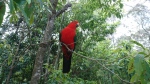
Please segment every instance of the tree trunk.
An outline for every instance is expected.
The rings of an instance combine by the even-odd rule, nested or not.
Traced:
[[[53,29],[54,21],[55,17],[53,15],[51,19],[49,20],[51,21],[48,21],[46,28],[44,37],[42,41],[42,43],[46,43],[47,44],[40,45],[36,56],[34,67],[32,74],[32,76],[30,84],[38,84],[39,81],[41,76],[43,61],[43,59],[47,50],[47,47],[49,43],[46,42],[50,41],[51,34]]]
[[[40,80],[42,70],[43,60],[44,57],[46,52],[47,52],[47,47],[49,44],[50,40],[52,36],[51,36],[53,31],[55,18],[64,12],[69,8],[67,7],[71,7],[72,6],[71,3],[66,4],[61,10],[56,13],[56,8],[58,1],[59,0],[50,0],[53,7],[52,9],[51,7],[52,14],[49,18],[49,20],[48,20],[44,36],[41,42],[45,44],[40,45],[38,50],[37,53],[35,61],[34,68],[33,70],[31,79],[30,84],[38,84],[38,83]]]

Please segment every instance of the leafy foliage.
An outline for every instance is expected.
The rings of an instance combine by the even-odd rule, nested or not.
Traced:
[[[89,84],[93,84],[97,83],[94,81],[84,80],[80,78],[73,78],[71,77],[67,74],[63,74],[61,70],[56,70],[55,69],[54,74],[51,74],[47,83],[57,83],[55,84],[59,83],[57,84],[64,83],[75,84],[73,83],[81,84],[86,84],[84,83]]]
[[[130,81],[133,82],[139,82],[143,84],[150,83],[150,78],[149,80],[150,76],[150,68],[149,64],[146,59],[149,59],[149,53],[146,52],[147,50],[146,51],[142,44],[139,43],[135,41],[131,41],[134,43],[142,47],[144,50],[143,52],[139,52],[136,56],[135,54],[135,57],[130,60],[128,67],[128,73],[133,75],[132,76],[132,77]],[[145,57],[148,56],[148,58]]]
[[[59,17],[55,18],[55,24],[50,45],[48,46],[46,54],[44,58],[41,78],[39,82],[41,84],[47,83],[62,84],[68,83],[75,84],[104,84],[102,83],[111,84],[134,83],[138,83],[145,84],[150,82],[150,76],[149,55],[150,57],[149,49],[145,48],[143,45],[136,41],[123,41],[119,43],[115,46],[112,46],[111,41],[106,38],[109,35],[113,34],[116,28],[119,24],[119,22],[108,23],[108,18],[116,17],[120,19],[122,16],[122,12],[123,4],[121,0],[80,0],[76,1],[71,2],[73,6],[65,12]],[[46,25],[48,19],[47,16],[51,16],[52,11],[51,7],[53,6],[49,0],[11,0],[8,2],[0,2],[0,23],[2,23],[5,10],[5,4],[8,4],[9,8],[9,12],[7,17],[2,25],[0,30],[1,34],[0,41],[0,83],[14,83],[12,84],[21,83],[29,83],[31,79],[32,72],[36,55],[37,55],[38,49],[42,45],[41,40],[44,34],[45,29]],[[70,21],[75,19],[80,22],[80,26],[77,30],[77,35],[76,48],[73,56],[71,68],[71,72],[68,74],[63,74],[61,70],[62,68],[62,58],[58,38],[58,34],[61,29],[67,25]],[[56,11],[58,11],[64,6],[67,1],[65,0],[58,0]],[[135,50],[135,44],[141,47],[140,51]]]
[[[2,0],[0,3],[0,26],[3,21],[3,19],[5,12],[5,7],[6,9],[5,4]]]

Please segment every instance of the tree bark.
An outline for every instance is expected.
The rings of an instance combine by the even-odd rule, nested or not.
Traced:
[[[71,7],[71,3],[66,4],[63,9],[58,12],[56,12],[56,8],[57,6],[58,0],[50,0],[53,7],[51,8],[50,8],[52,12],[52,15],[50,16],[48,21],[47,24],[44,36],[41,42],[43,43],[47,43],[40,46],[39,45],[39,49],[38,49],[35,61],[34,68],[33,70],[31,79],[30,84],[38,84],[40,80],[42,70],[43,60],[44,57],[46,52],[47,52],[47,46],[50,44],[45,42],[51,41],[50,40],[52,36],[52,33],[54,28],[54,24],[55,18],[61,14],[61,13],[66,12],[64,11],[68,9],[68,7]]]
[[[32,78],[31,79],[30,84],[38,84],[39,81],[41,76],[43,61],[43,59],[47,50],[47,47],[49,43],[45,44],[40,46],[39,47],[36,57],[34,67],[32,74]],[[47,22],[47,24],[44,37],[42,41],[42,43],[48,42],[50,39],[53,28],[55,16],[53,15],[51,19],[49,19],[51,20]]]

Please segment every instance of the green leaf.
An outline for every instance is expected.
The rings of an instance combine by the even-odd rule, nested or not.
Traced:
[[[123,4],[121,2],[120,4],[120,8],[123,8]]]
[[[28,18],[32,16],[30,15],[33,15],[33,6],[31,5],[26,4],[24,8],[24,10]]]
[[[26,1],[27,0],[12,0],[19,5],[24,5]]]
[[[144,76],[142,76],[140,77],[141,83],[142,84],[148,84],[145,82],[147,82],[144,78]]]
[[[135,73],[139,76],[141,76],[142,72],[143,72],[143,68],[142,64],[144,59],[144,55],[140,54],[139,55],[138,53],[134,59],[134,63]]]
[[[41,8],[43,5],[43,1],[41,0],[37,0],[38,3],[39,1]]]
[[[148,81],[150,77],[150,67],[148,63],[144,60],[143,64],[142,64],[144,71],[142,75],[143,75],[144,79],[146,79]]]
[[[31,0],[26,0],[28,3],[29,5],[31,2]]]
[[[48,0],[47,1],[51,8],[53,8],[53,7],[50,1]]]
[[[128,71],[129,75],[131,73],[133,73],[134,69],[134,64],[133,66],[134,60],[135,59],[131,59],[129,62],[128,67]]]
[[[130,42],[135,44],[141,47],[145,50],[145,47],[143,45],[136,41],[131,40]]]
[[[146,56],[148,55],[144,52],[140,52],[137,54],[142,54]]]
[[[34,15],[32,14],[29,21],[30,24],[33,24],[34,20]]]
[[[130,82],[136,82],[139,78],[135,73],[130,80]]]
[[[2,0],[0,3],[0,26],[3,21],[3,19],[5,12],[5,7],[6,9],[5,4]]]
[[[19,56],[19,61],[22,62],[24,62],[24,59],[22,55],[20,58]]]
[[[10,65],[12,61],[12,55],[9,55],[8,58],[8,65]]]
[[[10,3],[7,5],[9,5],[10,13],[12,14],[14,11],[14,5],[13,0],[10,0]]]
[[[11,22],[17,22],[18,20],[18,18],[16,14],[12,14],[12,15],[9,20]]]
[[[118,12],[117,11],[116,16],[117,18],[121,18],[121,14]]]
[[[121,51],[121,48],[118,48],[114,50],[114,53],[117,53]]]
[[[17,5],[25,18],[26,23],[29,25],[29,21],[27,15],[24,10],[23,7],[24,6]]]

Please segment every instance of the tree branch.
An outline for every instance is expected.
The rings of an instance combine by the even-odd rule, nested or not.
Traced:
[[[58,2],[58,0],[50,0],[51,4],[53,9],[56,9]]]
[[[56,17],[57,17],[64,12],[70,7],[73,5],[71,3],[67,3],[61,10],[56,13]]]

